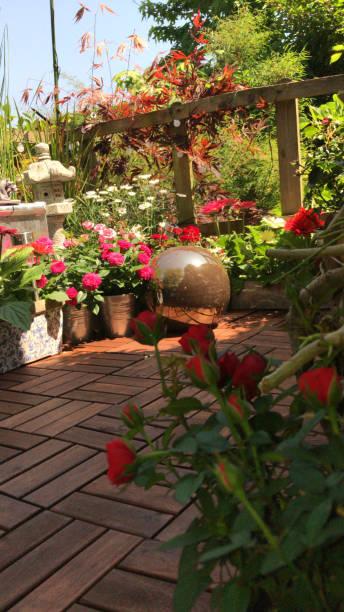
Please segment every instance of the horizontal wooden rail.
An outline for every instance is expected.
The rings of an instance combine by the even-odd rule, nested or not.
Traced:
[[[175,119],[181,120],[186,119],[195,112],[202,112],[209,113],[219,110],[226,110],[237,107],[255,104],[263,99],[269,103],[274,103],[306,97],[313,97],[344,91],[344,74],[299,81],[295,81],[269,86],[246,89],[221,94],[183,104],[176,103],[167,108],[143,114],[137,114],[132,117],[113,120],[94,125],[84,136],[102,136],[134,129],[146,128],[154,125],[170,123]]]

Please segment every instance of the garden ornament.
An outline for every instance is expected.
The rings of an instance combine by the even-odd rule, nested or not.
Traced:
[[[0,205],[9,205],[16,204],[20,202],[20,200],[13,200],[10,196],[18,190],[16,184],[9,179],[5,178],[0,180]]]

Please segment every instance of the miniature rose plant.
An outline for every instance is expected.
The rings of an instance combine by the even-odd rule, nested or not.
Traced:
[[[154,313],[144,311],[132,324],[135,338],[140,342],[154,347],[161,378],[165,405],[149,416],[137,405],[127,405],[121,413],[128,432],[122,440],[114,440],[107,447],[109,480],[115,485],[134,483],[147,489],[157,483],[163,483],[173,489],[176,500],[183,504],[192,503],[197,514],[185,532],[161,546],[162,550],[182,548],[178,580],[174,596],[175,612],[191,611],[199,595],[210,587],[212,610],[227,611],[265,610],[270,611],[309,610],[340,610],[344,595],[342,572],[344,521],[344,483],[343,402],[341,383],[329,357],[315,361],[293,386],[267,394],[261,392],[262,381],[276,364],[254,350],[239,356],[231,351],[217,352],[213,331],[201,325],[191,327],[179,340],[184,352],[162,359],[157,345],[163,334],[163,320]],[[149,443],[149,452],[137,453],[131,442],[138,433]],[[161,427],[161,437],[151,440],[147,425]]]

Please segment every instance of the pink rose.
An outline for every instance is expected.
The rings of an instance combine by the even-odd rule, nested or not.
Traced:
[[[136,271],[139,277],[140,278],[144,280],[148,280],[154,277],[154,273],[153,269],[149,266],[144,266],[146,267],[141,268]]]
[[[54,274],[59,274],[66,270],[66,267],[63,261],[61,260],[53,260],[51,265],[50,268],[51,272]]]
[[[150,260],[150,256],[148,254],[144,253],[140,253],[139,252],[138,257],[139,262],[145,265],[149,264]]]
[[[43,237],[40,237],[34,242],[30,245],[33,247],[35,252],[39,254],[54,254],[53,245],[53,240],[45,236],[41,236]]]
[[[42,288],[47,284],[47,279],[43,273],[41,277],[38,281],[37,279],[36,283],[37,287]]]
[[[123,255],[121,253],[113,252],[109,252],[107,257],[106,258],[111,265],[115,265],[118,266],[123,264],[125,259]]]
[[[82,279],[82,285],[85,290],[89,291],[93,291],[97,289],[102,282],[102,281],[98,274],[96,273],[86,273]]]
[[[80,235],[80,238],[84,240],[82,241],[86,241],[85,242],[89,240],[89,235],[87,234],[84,234]]]
[[[65,239],[63,242],[63,247],[68,248],[72,246],[72,241],[69,239]]]
[[[111,240],[115,238],[117,234],[116,235],[116,231],[111,228],[105,228],[105,229],[100,231],[99,233],[104,239]]]
[[[94,224],[90,221],[86,221],[82,223],[82,225],[85,229],[90,230],[93,228],[94,228]]]
[[[145,244],[141,242],[139,243],[140,247],[140,251],[142,251],[151,257],[152,253],[151,247],[150,249],[149,246],[145,245]]]
[[[73,287],[68,288],[65,293],[66,293],[69,298],[71,298],[65,303],[71,306],[75,306],[77,305],[77,301],[76,299],[78,292],[75,287],[71,286]]]
[[[93,229],[95,233],[96,232],[99,233],[101,231],[105,229],[106,229],[107,226],[104,224],[100,223],[96,225],[95,225]]]
[[[117,242],[118,246],[120,247],[121,251],[123,250],[127,250],[133,246],[132,243],[125,240],[119,239]]]

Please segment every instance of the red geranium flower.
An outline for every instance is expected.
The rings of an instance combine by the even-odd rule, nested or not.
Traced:
[[[53,239],[52,241],[49,237],[43,236],[34,241],[31,245],[36,253],[41,254],[54,254],[53,245]]]
[[[146,266],[142,268],[139,268],[136,272],[139,277],[140,278],[144,280],[148,280],[154,277],[154,271],[150,266]]]
[[[112,484],[119,485],[129,482],[135,477],[135,474],[125,474],[126,468],[134,462],[136,458],[136,455],[130,447],[121,439],[115,439],[106,445],[107,458],[108,462],[108,470],[107,475]]]
[[[59,274],[66,270],[66,266],[62,260],[53,260],[51,265],[50,268],[51,272],[54,274]]]
[[[245,390],[247,399],[251,399],[258,393],[258,382],[265,371],[267,363],[265,359],[256,353],[252,353],[245,356],[236,368],[233,377],[233,385],[236,387],[240,387]]]
[[[36,283],[37,287],[42,288],[46,285],[48,281],[47,280],[46,276],[43,273],[41,277],[38,281],[37,279]]]
[[[297,235],[303,235],[305,236],[311,234],[314,230],[319,228],[324,225],[325,222],[312,210],[314,209],[307,210],[303,207],[301,207],[297,214],[287,220],[284,228],[286,231],[290,231]]]
[[[307,371],[302,374],[299,379],[298,382],[301,392],[307,399],[312,399],[313,394],[323,404],[327,405],[333,401],[338,401],[341,395],[341,386],[340,379],[335,369],[331,367],[323,367]]]
[[[198,227],[191,225],[183,228],[182,232],[179,236],[180,241],[185,242],[198,242],[200,239],[200,231]]]
[[[187,332],[182,335],[179,341],[179,343],[182,347],[185,353],[192,354],[194,350],[189,340],[195,341],[193,343],[198,351],[199,352],[205,355],[208,355],[211,342],[215,339],[213,331],[206,325],[202,324],[198,324],[200,325],[190,326]]]
[[[15,234],[19,231],[17,229],[13,228],[6,228],[5,226],[1,226],[0,224],[0,234],[1,236],[10,235],[10,236]]]

